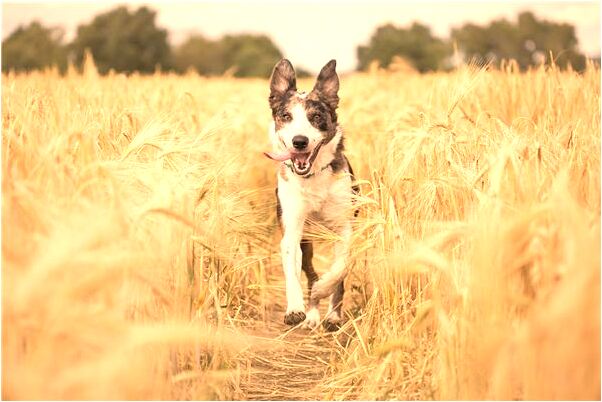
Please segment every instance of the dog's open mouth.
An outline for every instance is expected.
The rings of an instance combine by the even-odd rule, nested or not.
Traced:
[[[310,158],[310,153],[308,152],[306,153],[299,153],[291,154],[291,160],[293,168],[296,174],[303,176],[307,174],[311,168],[311,164],[309,160]]]
[[[291,160],[294,173],[300,176],[306,176],[308,175],[322,145],[322,141],[310,152],[303,152],[287,150],[281,153],[264,152],[264,155],[271,159],[278,161],[283,161]]]

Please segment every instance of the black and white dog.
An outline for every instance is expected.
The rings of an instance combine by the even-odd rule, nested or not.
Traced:
[[[337,120],[339,80],[336,71],[336,60],[331,60],[322,68],[312,91],[308,94],[297,91],[295,72],[289,60],[283,59],[275,67],[271,76],[269,103],[272,110],[273,122],[270,127],[270,136],[274,151],[264,154],[270,158],[281,162],[276,192],[278,216],[283,232],[281,247],[282,262],[286,283],[287,308],[284,320],[286,324],[295,325],[304,321],[304,326],[315,329],[321,321],[318,307],[320,299],[330,296],[329,309],[323,326],[330,331],[338,328],[342,319],[341,312],[347,261],[352,231],[351,225],[353,196],[359,190],[352,184],[353,172],[348,160],[343,154],[343,134]],[[311,241],[303,236],[312,222],[319,222],[338,236],[334,246],[334,262],[330,270],[319,279],[312,265],[313,247]],[[301,281],[302,269],[308,278],[309,304],[306,312]]]

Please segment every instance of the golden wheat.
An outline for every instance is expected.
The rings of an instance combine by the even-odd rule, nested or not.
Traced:
[[[267,81],[259,79],[205,78],[196,75],[100,76],[89,62],[82,75],[72,69],[63,77],[54,70],[2,76],[2,272],[3,276],[2,395],[3,399],[243,399],[259,397],[307,399],[600,399],[600,69],[590,66],[584,74],[544,67],[521,74],[511,62],[498,71],[465,66],[451,73],[416,75],[409,71],[380,71],[342,76],[340,115],[346,133],[348,154],[362,189],[345,304],[347,322],[337,335],[313,333],[294,338],[273,326],[282,319],[283,288],[279,262],[274,192],[276,166],[259,155],[268,147]],[[319,271],[328,267],[328,233],[322,233],[317,264]],[[300,80],[302,89],[311,89],[311,80]],[[303,373],[292,387],[293,373]]]

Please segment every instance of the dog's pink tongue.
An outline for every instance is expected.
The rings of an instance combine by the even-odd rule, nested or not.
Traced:
[[[280,161],[285,161],[291,159],[292,155],[289,151],[287,151],[280,153],[268,152],[264,152],[264,155],[269,158],[273,160]]]

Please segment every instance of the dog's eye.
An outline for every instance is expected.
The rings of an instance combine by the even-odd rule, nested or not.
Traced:
[[[287,122],[291,121],[292,119],[292,118],[291,114],[287,112],[284,112],[279,115],[279,116],[282,121]]]
[[[310,121],[316,124],[321,124],[323,121],[322,115],[318,113],[315,113],[310,116]]]

